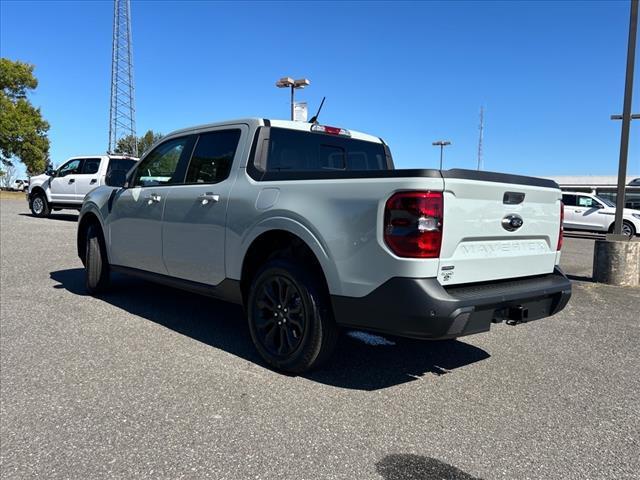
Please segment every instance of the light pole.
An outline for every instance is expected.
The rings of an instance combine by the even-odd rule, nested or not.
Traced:
[[[309,85],[310,85],[310,81],[306,78],[294,80],[293,78],[289,77],[283,77],[276,82],[276,86],[279,88],[290,88],[291,96],[291,103],[290,107],[291,113],[291,120],[294,121],[294,93],[296,89],[300,89],[304,88]]]
[[[441,140],[432,142],[433,147],[434,146],[440,146],[440,170],[442,170],[443,164],[443,150],[445,146],[447,146],[451,145],[451,141]]]
[[[623,218],[623,210],[625,206],[625,189],[628,155],[630,124],[632,119],[639,118],[631,113],[636,43],[638,20],[638,0],[631,0],[629,33],[628,42],[626,72],[625,86],[622,115],[615,115],[610,118],[615,119],[622,119],[622,125],[619,160],[616,205],[613,238],[622,236]]]

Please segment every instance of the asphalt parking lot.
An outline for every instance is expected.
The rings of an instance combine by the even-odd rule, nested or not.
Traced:
[[[453,341],[430,343],[402,340],[374,346],[345,335],[333,361],[322,370],[300,377],[285,376],[265,368],[252,346],[241,309],[213,300],[124,277],[115,277],[112,291],[100,299],[84,295],[82,266],[75,253],[76,214],[68,213],[41,220],[30,216],[24,200],[1,200],[0,204],[1,256],[0,391],[0,475],[3,479],[46,478],[90,479],[105,478],[322,479],[628,479],[640,477],[640,321],[640,290],[599,285],[590,282],[592,240],[566,239],[562,266],[576,281],[570,306],[553,318],[514,327],[499,324],[490,332]]]

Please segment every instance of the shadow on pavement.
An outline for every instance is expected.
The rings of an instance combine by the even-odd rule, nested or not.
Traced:
[[[592,277],[584,276],[572,275],[566,274],[567,278],[572,281],[585,282],[594,282],[593,278]]]
[[[78,222],[78,214],[69,214],[65,213],[61,214],[60,213],[52,212],[46,219],[65,221]],[[25,216],[35,218],[39,218],[29,213],[19,213],[20,216]]]
[[[122,275],[113,275],[110,290],[99,298],[104,301],[135,315],[139,316],[213,347],[219,348],[260,365],[265,365],[255,350],[250,337],[243,311],[240,306]],[[443,375],[452,370],[489,358],[490,354],[479,348],[457,340],[430,342],[394,338],[395,345],[371,346],[344,334],[331,361],[322,368],[304,375],[308,379],[329,385],[358,390],[376,390],[412,381],[427,374]],[[49,277],[60,283],[53,288],[63,288],[76,295],[86,295],[84,284],[84,269],[77,268],[52,272]]]
[[[464,472],[457,468],[436,459],[417,455],[405,454],[393,454],[385,457],[380,461],[376,465],[377,472],[386,480],[480,480],[480,479]]]

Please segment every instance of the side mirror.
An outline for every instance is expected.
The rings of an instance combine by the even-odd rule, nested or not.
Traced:
[[[121,188],[125,186],[127,179],[126,171],[122,170],[113,170],[107,174],[105,180],[106,185],[113,187]]]

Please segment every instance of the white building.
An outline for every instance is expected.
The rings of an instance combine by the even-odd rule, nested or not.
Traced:
[[[617,180],[617,176],[598,176],[585,175],[581,176],[562,176],[546,177],[557,182],[563,191],[575,191],[596,194],[602,197],[609,199],[614,202],[616,201]],[[625,192],[625,206],[628,208],[640,209],[640,175],[627,175],[625,183],[627,186]]]

